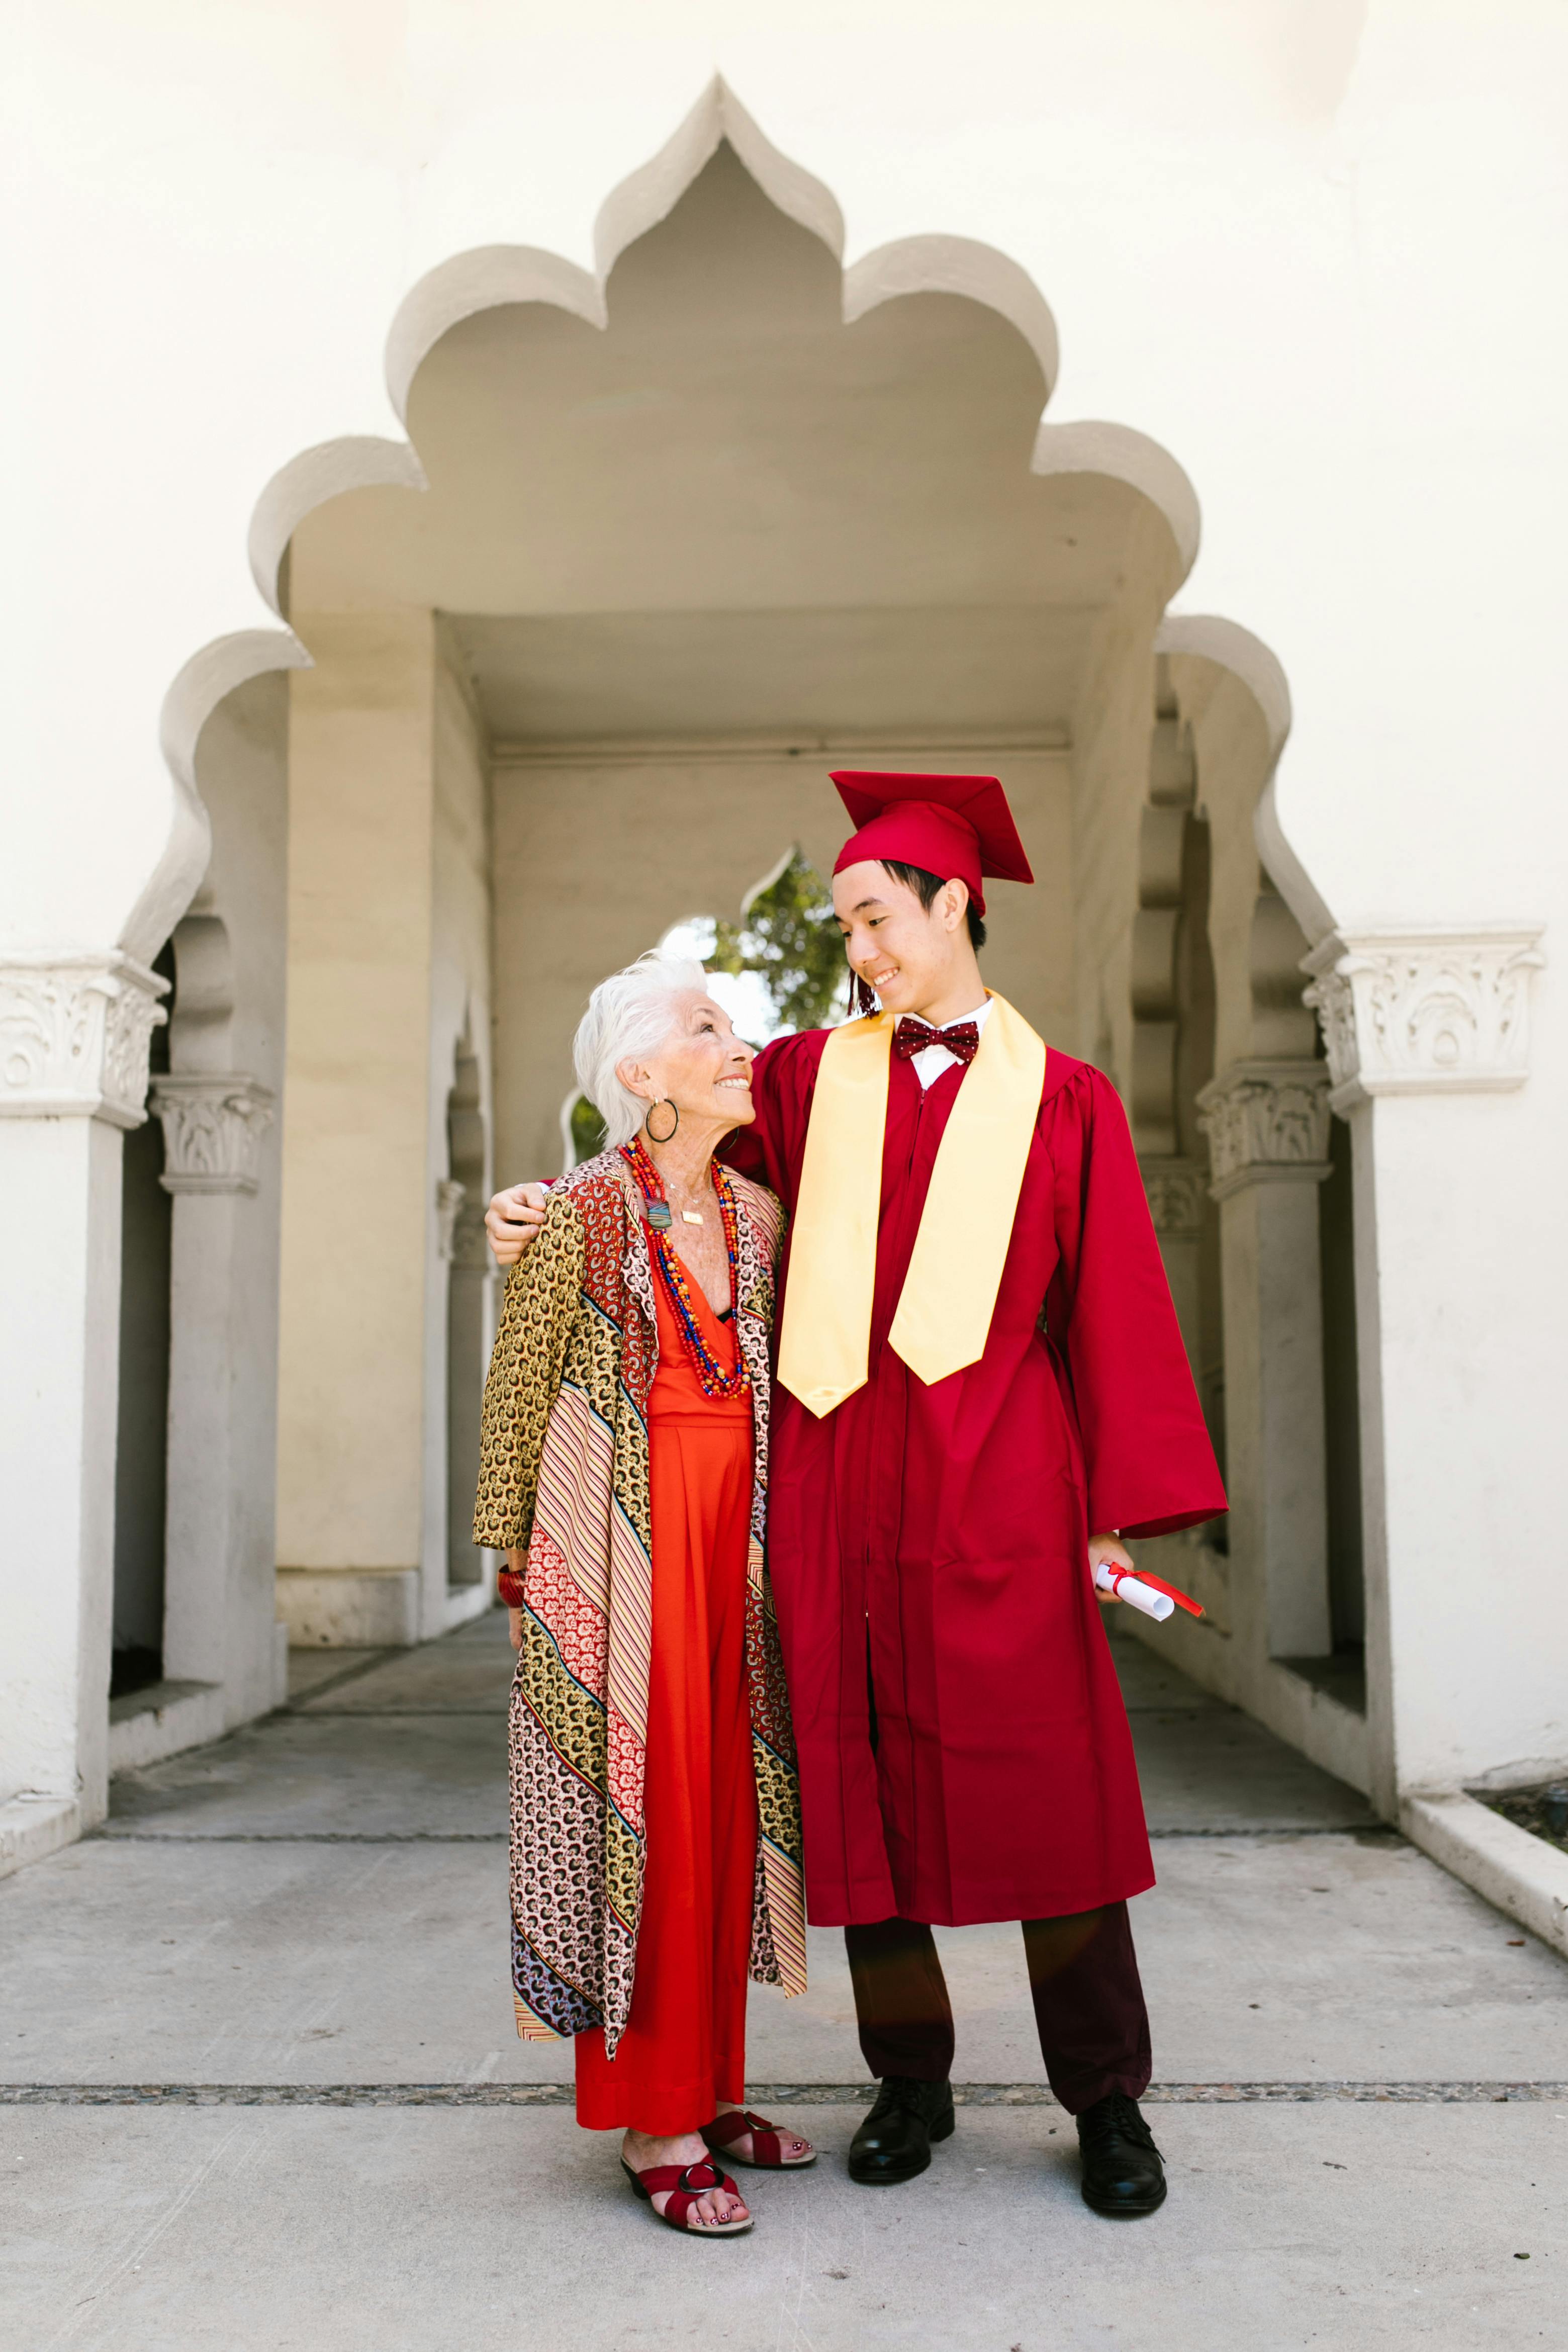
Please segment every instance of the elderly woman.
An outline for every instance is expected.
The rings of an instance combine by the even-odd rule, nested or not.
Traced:
[[[578,2121],[591,2129],[623,2128],[622,2163],[635,2189],[671,2227],[712,2236],[750,2230],[747,2204],[709,2150],[759,2168],[809,2165],[815,2150],[742,2108],[747,1977],[799,1992],[805,1982],[798,1784],[762,1540],[768,1452],[768,1355],[779,1211],[772,1193],[715,1163],[716,1146],[751,1118],[751,1048],[737,1038],[696,964],[653,954],[597,987],[574,1042],[579,1082],[605,1121],[608,1147],[553,1190],[539,1241],[510,1276],[486,1388],[475,1541],[507,1552],[501,1587],[518,1657],[510,1716],[512,1974],[518,2032],[526,2039],[575,2036]]]

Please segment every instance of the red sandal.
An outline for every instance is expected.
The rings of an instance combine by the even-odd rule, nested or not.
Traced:
[[[816,2161],[817,2151],[812,2147],[807,2155],[785,2158],[779,2129],[751,2111],[735,2109],[727,2111],[702,2130],[702,2137],[712,2149],[732,2149],[732,2160],[757,2168],[804,2168]],[[750,2133],[754,2153],[748,2158],[733,2149],[733,2142]]]
[[[635,2171],[622,2158],[622,2165],[638,2199],[651,2203],[654,2195],[672,2191],[662,2212],[655,2207],[655,2218],[683,2233],[715,2237],[744,2234],[753,2228],[754,2217],[747,2213],[745,2218],[718,2222],[687,2220],[701,2196],[721,2188],[738,2200],[740,2193],[737,2184],[710,2161],[699,2161],[683,2168],[673,2164]]]

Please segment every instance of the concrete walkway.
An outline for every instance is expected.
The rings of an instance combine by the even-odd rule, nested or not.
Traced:
[[[517,2043],[506,1984],[504,1715],[509,1656],[498,1614],[418,1652],[298,1655],[291,1708],[219,1744],[120,1780],[105,1832],[0,1885],[0,2347],[13,2352],[633,2352],[729,2345],[740,2352],[852,2352],[883,2347],[1021,2352],[1105,2346],[1143,2352],[1568,2344],[1568,1967],[1373,1820],[1360,1800],[1129,1643],[1117,1646],[1142,1761],[1161,1885],[1134,1912],[1156,2037],[1153,2119],[1173,2183],[1164,2212],[1136,2225],[1100,2221],[1079,2200],[1072,2126],[1044,2092],[1014,1927],[944,1933],[967,2095],[957,2132],[923,2179],[894,2192],[855,2189],[841,2162],[864,2094],[839,1939],[812,1934],[812,1990],[799,2003],[754,1995],[749,2066],[759,2093],[823,2148],[813,2173],[747,2179],[759,2223],[747,2241],[690,2245],[660,2228],[620,2183],[612,2140],[581,2134],[570,2113],[570,2052]]]

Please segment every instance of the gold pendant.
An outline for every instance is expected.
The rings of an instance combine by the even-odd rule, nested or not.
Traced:
[[[683,1221],[690,1224],[700,1226],[705,1223],[702,1213],[687,1210],[681,1213]]]

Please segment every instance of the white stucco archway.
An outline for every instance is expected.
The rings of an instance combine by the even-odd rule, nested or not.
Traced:
[[[310,451],[273,480],[257,509],[251,551],[259,583],[281,604],[284,553],[292,546],[287,603],[301,634],[276,639],[277,656],[297,662],[305,646],[335,661],[348,642],[325,608],[347,612],[380,596],[401,611],[433,604],[442,614],[441,629],[486,712],[497,837],[495,885],[515,914],[521,886],[533,927],[544,921],[555,950],[538,957],[528,994],[530,1045],[544,1038],[548,1070],[558,1072],[565,1013],[605,965],[632,951],[689,903],[726,903],[740,895],[740,877],[768,858],[780,839],[831,818],[794,816],[788,767],[807,748],[817,770],[825,764],[832,730],[827,719],[784,732],[758,727],[765,704],[728,707],[728,733],[715,737],[715,718],[667,690],[656,708],[644,687],[641,703],[617,677],[616,718],[594,732],[584,714],[592,699],[591,673],[574,669],[563,699],[535,663],[507,685],[504,614],[533,593],[523,555],[476,557],[488,525],[484,502],[475,503],[476,480],[507,517],[524,513],[517,486],[499,480],[508,464],[502,448],[486,457],[502,411],[516,432],[530,370],[544,370],[549,388],[527,413],[528,433],[551,431],[548,403],[604,410],[654,398],[643,379],[634,397],[600,368],[594,347],[611,348],[628,332],[619,309],[628,300],[655,341],[640,352],[644,370],[656,353],[660,280],[646,255],[688,210],[727,153],[737,159],[726,186],[760,188],[768,210],[790,222],[797,247],[817,252],[818,263],[800,265],[821,289],[831,279],[837,333],[850,331],[910,297],[932,297],[984,310],[1005,342],[1026,352],[1037,399],[1050,400],[1057,362],[1055,330],[1042,297],[1006,258],[966,241],[925,237],[878,252],[846,273],[838,264],[841,233],[831,200],[772,154],[725,90],[716,89],[646,175],[638,175],[607,202],[596,278],[531,248],[489,248],[456,258],[423,280],[402,309],[392,335],[389,378],[413,439],[374,451],[361,440]],[[1053,841],[1052,864],[1075,859],[1079,949],[1054,1014],[1075,1051],[1092,1048],[1091,1002],[1118,1004],[1111,1044],[1124,1031],[1130,1045],[1140,896],[1154,920],[1161,920],[1140,881],[1140,860],[1146,866],[1148,822],[1216,823],[1226,834],[1225,903],[1250,907],[1260,886],[1252,819],[1289,727],[1289,701],[1280,667],[1255,637],[1233,624],[1198,617],[1171,618],[1166,610],[1197,551],[1197,501],[1179,467],[1144,438],[1117,426],[1053,425],[1035,413],[1026,436],[1007,440],[1011,456],[996,461],[997,480],[1009,480],[1009,465],[1051,491],[1077,481],[1078,504],[1062,511],[1070,547],[1074,529],[1104,531],[1112,515],[1144,517],[1120,562],[1119,588],[1097,590],[1105,608],[1082,640],[1065,691],[1096,706],[1071,755],[1074,777],[1062,806],[1068,831]],[[550,931],[549,902],[527,899],[530,870],[546,872],[571,897],[585,807],[612,805],[604,795],[621,793],[632,812],[647,790],[667,790],[672,774],[685,792],[699,769],[734,793],[740,762],[769,798],[732,857],[682,881],[680,897],[665,905],[643,895],[660,861],[655,835],[643,835],[634,814],[624,845],[628,882],[623,938],[600,929],[586,945]],[[561,1077],[526,1079],[537,1100],[531,1125],[517,1114],[519,1066],[507,1035],[517,983],[506,976],[506,949],[492,995],[498,1017],[500,1171],[552,1165]],[[1225,717],[1205,756],[1207,803],[1201,819],[1192,818],[1193,782],[1175,795],[1156,777],[1166,735],[1187,740],[1191,730],[1179,717],[1162,715],[1152,700],[1155,663],[1163,677],[1179,678],[1207,711],[1224,705]],[[340,1570],[321,1561],[320,1537],[285,1501],[285,1560],[294,1539],[302,1554],[284,1580],[291,1610],[350,1593]],[[1019,759],[1028,735],[981,740],[973,707],[926,741],[883,730],[879,741],[915,747],[888,756],[948,760],[966,743],[967,758]],[[592,529],[603,532],[633,499],[635,467],[647,462],[647,441],[642,457],[597,443]],[[682,656],[678,635],[645,639],[619,623],[587,657],[572,652],[569,661],[638,663]],[[724,591],[714,593],[701,548],[660,551],[682,575],[681,596],[704,607],[706,629],[719,631]],[[1229,1052],[1248,1052],[1252,1003],[1246,971],[1232,962],[1228,973],[1233,1003]],[[951,528],[933,455],[918,485],[922,516],[934,534]],[[1165,1207],[1174,1201],[1171,1138],[1151,1141],[1150,1185]],[[366,1584],[371,1615],[341,1618],[336,1638],[382,1636],[392,1622]],[[1211,1672],[1229,1694],[1253,1703],[1253,1682],[1269,1665],[1266,1651],[1254,1672],[1237,1670],[1234,1653]],[[1249,1573],[1246,1559],[1207,1570],[1219,1634],[1228,1639],[1232,1613],[1220,1599],[1222,1580]],[[998,433],[1001,410],[967,418],[961,401],[942,413],[948,433]],[[527,723],[507,719],[524,689],[543,696],[551,717]],[[294,1347],[317,1379],[330,1349],[320,1330]],[[661,410],[664,461],[678,474],[679,415]],[[300,1423],[313,1445],[322,1423],[323,1393],[314,1385]],[[1186,1192],[1200,1197],[1208,1171],[1190,1157],[1179,1171]],[[883,362],[906,370],[922,365],[916,347],[888,345]],[[570,323],[568,332],[533,336],[520,321],[553,315]],[[633,538],[622,537],[613,546],[640,579],[647,565]],[[831,632],[853,638],[854,617],[848,611],[822,615]],[[591,594],[579,570],[566,601],[605,599],[603,580]],[[1015,367],[1005,405],[1010,434],[1024,378]],[[290,1460],[287,1317],[286,1311],[285,1461]],[[522,794],[530,811],[526,836],[506,814]],[[821,365],[830,366],[833,331],[819,326]],[[984,338],[966,347],[967,365],[985,365]],[[755,397],[757,386],[737,376],[726,397]],[[1114,491],[1121,506],[1094,506],[1096,482]],[[1170,1235],[1172,1253],[1193,1255],[1186,1228]],[[318,1256],[307,1291],[319,1298],[325,1264]],[[732,638],[737,664],[755,657],[742,634]],[[569,474],[583,457],[563,444],[559,466]],[[994,952],[1008,953],[1007,914],[1002,913]],[[636,260],[632,278],[611,285],[612,272]],[[541,562],[559,562],[559,550],[541,542]],[[365,1571],[371,1579],[410,1575],[389,1568]],[[801,594],[799,583],[780,593],[776,566],[771,593]],[[1206,922],[1207,911],[1187,910],[1186,922]],[[1065,732],[1051,756],[1068,757]],[[1069,911],[1053,900],[1049,921]],[[426,1615],[423,1630],[435,1631],[441,1620]],[[703,197],[710,215],[720,195]],[[1069,834],[1089,845],[1073,850]],[[412,520],[427,499],[423,520]],[[453,473],[460,451],[462,479]]]
[[[843,219],[831,191],[775,148],[723,79],[716,77],[663,148],[605,197],[594,230],[595,272],[536,247],[497,245],[458,254],[427,272],[404,296],[388,333],[384,361],[388,398],[402,423],[419,365],[451,328],[486,310],[517,303],[546,303],[602,329],[606,322],[604,286],[618,257],[667,215],[720,145],[727,142],[776,206],[842,259]],[[267,669],[299,667],[310,657],[290,630],[261,627],[217,637],[190,656],[166,692],[162,736],[178,802],[167,846],[123,929],[126,952],[165,937],[201,877],[205,833],[193,773],[194,745],[207,716],[234,687]],[[1048,303],[1026,271],[998,249],[967,237],[917,235],[868,252],[843,271],[842,316],[850,323],[900,296],[921,291],[962,295],[1008,319],[1038,358],[1049,403],[1058,371],[1058,333]],[[411,443],[357,433],[300,451],[260,490],[251,518],[247,551],[251,573],[264,599],[281,618],[279,574],[291,536],[308,514],[343,493],[374,485],[422,489],[425,477]],[[1184,580],[1197,556],[1198,498],[1178,462],[1155,441],[1126,424],[1092,420],[1057,424],[1042,417],[1030,462],[1038,476],[1098,475],[1128,484],[1150,501],[1169,530]],[[1163,621],[1158,650],[1198,654],[1229,670],[1257,700],[1277,758],[1290,726],[1289,692],[1276,657],[1237,622],[1194,614]],[[1289,877],[1281,886],[1327,917],[1279,829],[1270,802],[1269,856]]]
[[[1232,622],[1168,615],[1167,606],[1197,554],[1198,501],[1180,466],[1155,442],[1126,425],[1095,421],[1054,424],[1047,414],[1060,362],[1051,309],[1030,276],[1002,252],[972,238],[922,235],[883,245],[843,268],[843,222],[829,191],[773,148],[721,79],[715,81],[659,153],[614,189],[601,208],[591,271],[536,247],[495,244],[461,253],[423,274],[400,304],[386,341],[387,398],[405,428],[424,363],[452,337],[524,305],[604,334],[612,323],[606,291],[615,267],[680,205],[722,151],[733,154],[775,209],[805,234],[837,274],[836,315],[846,331],[893,314],[909,297],[957,300],[995,320],[1036,371],[1038,408],[1021,456],[1025,478],[1075,498],[1119,497],[1124,514],[1143,514],[1139,586],[1120,619],[1105,621],[1094,657],[1109,680],[1134,648],[1134,664],[1159,653],[1219,672],[1252,713],[1251,734],[1267,748],[1250,791],[1260,796],[1289,726],[1289,704],[1279,666],[1257,640]],[[287,625],[232,628],[186,659],[164,698],[162,741],[175,791],[165,850],[122,928],[122,950],[153,953],[189,904],[211,857],[211,833],[199,786],[201,744],[210,721],[268,673],[298,671],[312,658],[307,643]],[[314,445],[283,465],[256,499],[247,541],[251,577],[281,622],[287,549],[314,520],[357,492],[424,493],[426,475],[414,439],[360,432]],[[1126,1004],[1125,944],[1136,912],[1136,803],[1109,782],[1153,719],[1145,701],[1113,691],[1075,786],[1081,821],[1110,814],[1077,961],[1080,989]],[[403,1589],[397,1622],[429,1633],[441,1624],[448,1513],[428,1505],[423,1580]],[[440,1217],[433,1195],[424,1211],[427,1295],[442,1286]],[[270,1654],[234,1666],[228,1679],[256,1694],[276,1686],[277,1664]],[[392,1622],[373,1613],[348,1633],[382,1638]],[[523,746],[515,759],[537,768],[537,747]],[[749,844],[738,854],[754,873],[759,849]],[[292,1538],[287,1503],[281,1541],[287,1560]],[[284,1444],[289,1443],[286,1329]],[[1294,870],[1282,856],[1281,879],[1289,888]],[[770,821],[767,848],[775,847],[780,827]]]
[[[1180,466],[1151,439],[1124,425],[1098,421],[1055,424],[1045,415],[1058,374],[1057,331],[1048,304],[1028,274],[999,250],[971,238],[921,235],[878,247],[844,268],[842,220],[828,190],[774,149],[721,80],[715,80],[656,157],[614,189],[600,209],[592,272],[533,246],[483,246],[455,256],[423,275],[401,302],[388,337],[385,368],[388,400],[403,426],[427,362],[452,339],[523,307],[603,335],[612,324],[606,294],[612,273],[686,197],[723,153],[732,154],[777,213],[800,231],[832,278],[839,332],[863,335],[927,298],[988,318],[1012,351],[1014,425],[1021,367],[1036,384],[1034,415],[1018,451],[1022,480],[1086,513],[1110,497],[1130,531],[1130,601],[1083,636],[1075,676],[1087,680],[1096,663],[1106,679],[1152,658],[1152,631],[1225,672],[1255,711],[1272,757],[1282,739],[1288,709],[1276,663],[1233,624],[1168,621],[1166,610],[1197,553],[1197,500]],[[120,956],[154,954],[190,905],[213,856],[212,832],[201,791],[202,747],[241,691],[257,691],[267,673],[299,673],[312,659],[308,641],[287,625],[235,627],[211,639],[183,662],[164,698],[161,740],[174,789],[165,845],[121,929]],[[426,477],[414,439],[360,432],[315,444],[287,461],[263,488],[251,513],[247,551],[252,579],[281,622],[286,600],[285,553],[319,517],[359,493],[423,493]],[[309,1564],[325,1540],[313,1510],[292,1507],[300,1486],[286,1476],[278,1540],[303,1637],[373,1640],[435,1632],[446,1619],[448,1517],[428,1478],[423,1505],[410,1503],[423,1527],[423,1565],[394,1571],[401,1583],[390,1616],[372,1566],[370,1614],[322,1612]],[[1136,803],[1109,782],[1151,720],[1145,691],[1108,695],[1109,724],[1096,722],[1073,792],[1083,813],[1113,812],[1096,862],[1095,904],[1077,961],[1101,992],[1125,988],[1122,941],[1135,911],[1135,881],[1124,853],[1136,830]],[[305,1249],[314,1291],[334,1258],[331,1228],[297,1181],[287,1187],[283,1259]],[[307,1347],[307,1391],[292,1423],[288,1402],[295,1385],[285,1313],[282,1445],[320,1449],[320,1381],[333,1385],[329,1364]],[[434,1328],[432,1301],[444,1288],[434,1161],[426,1168],[421,1207],[423,1308],[410,1296],[406,1315]],[[277,1687],[274,1643],[258,1634],[223,1664],[222,1685],[252,1707]],[[465,793],[476,773],[472,709],[464,718],[455,670],[442,660],[434,630],[433,709],[445,693],[454,740],[467,731]],[[774,817],[758,840],[737,850],[747,879],[776,848],[781,827]],[[297,970],[290,1019],[296,1041],[309,1033],[308,996]],[[946,748],[933,737],[923,756],[947,759],[959,738],[982,753],[972,713]],[[252,1072],[259,1094],[230,1103],[225,1116],[242,1124],[271,1088]],[[880,737],[919,762],[923,743],[884,725]],[[436,1441],[428,1429],[423,1441],[399,1451],[398,1461],[430,1460]],[[444,1112],[446,1080],[434,1091],[425,1064],[433,1136]],[[132,1008],[140,1000],[141,984],[129,962],[117,989]],[[1008,986],[1006,927],[998,924],[994,967]],[[380,1557],[407,1558],[407,1538],[382,1535]],[[210,1627],[199,1647],[216,1659],[223,1646]],[[310,801],[308,788],[295,808],[295,835]],[[89,1789],[101,1788],[101,1762],[88,1770]],[[348,1590],[336,1577],[329,1593],[335,1607]],[[233,1200],[220,1213],[201,1203],[202,1217],[230,1216]],[[275,766],[285,755],[275,740],[265,755]],[[428,1332],[422,1353],[431,1363],[438,1353]],[[523,768],[538,758],[536,746],[518,752]],[[182,1622],[195,1624],[202,1612],[185,1609]],[[401,1360],[396,1346],[382,1351],[386,1363]],[[700,895],[717,904],[711,882]]]

